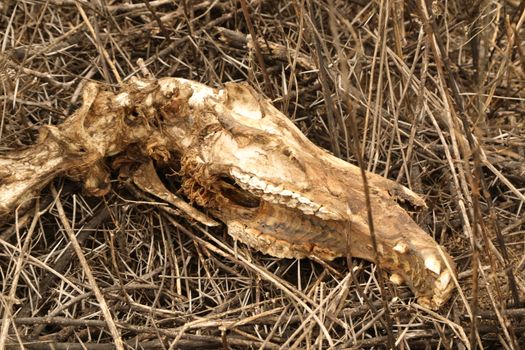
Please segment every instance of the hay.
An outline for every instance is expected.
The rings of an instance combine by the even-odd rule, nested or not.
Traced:
[[[519,349],[525,342],[524,276],[525,126],[525,48],[522,43],[525,5],[516,1],[443,2],[404,1],[262,1],[242,2],[149,0],[130,2],[54,0],[42,1],[21,0],[1,2],[0,119],[0,152],[33,144],[42,125],[59,123],[79,105],[81,88],[90,80],[105,82],[110,90],[140,71],[139,58],[156,77],[179,76],[218,86],[226,81],[247,81],[269,97],[315,142],[341,157],[357,164],[355,140],[367,169],[403,183],[426,197],[428,209],[414,214],[419,223],[452,253],[459,270],[457,297],[437,313],[416,305],[407,288],[382,285],[373,265],[357,260],[347,262],[342,259],[329,265],[319,262],[276,259],[257,253],[231,240],[222,227],[210,230],[158,209],[162,207],[113,175],[112,192],[101,199],[85,196],[78,184],[61,177],[43,192],[33,208],[0,229],[0,309],[2,316],[0,343],[11,349],[75,349],[150,348],[386,348],[388,344],[407,349],[432,348],[496,348]],[[380,286],[388,293],[388,309],[381,302]],[[356,126],[360,139],[352,138],[352,126]]]

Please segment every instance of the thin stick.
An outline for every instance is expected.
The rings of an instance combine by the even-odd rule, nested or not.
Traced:
[[[13,279],[11,283],[11,287],[8,295],[5,297],[0,296],[4,300],[0,300],[0,305],[3,304],[4,311],[2,318],[2,323],[0,331],[0,349],[4,350],[9,328],[10,324],[11,326],[12,307],[15,302],[18,283],[22,270],[27,258],[26,257],[29,253],[29,248],[31,244],[31,239],[37,225],[40,215],[38,202],[35,208],[35,213],[30,227],[28,231],[23,245],[21,249],[17,260],[16,261],[15,270],[13,274]],[[17,230],[20,228],[17,224]]]
[[[99,288],[96,280],[89,265],[75,234],[68,220],[60,200],[60,197],[54,185],[51,186],[51,191],[56,201],[55,203],[60,220],[64,228],[73,247],[90,285],[100,306],[100,308],[115,343],[116,350],[125,350],[124,343],[111,314],[107,303]]]
[[[342,86],[343,90],[342,92],[343,100],[349,113],[350,122],[349,126],[352,139],[353,152],[357,159],[361,174],[367,210],[367,217],[374,254],[378,272],[378,283],[380,290],[384,309],[387,335],[388,345],[390,349],[395,349],[395,340],[392,332],[393,324],[387,297],[387,293],[384,287],[385,283],[378,253],[378,245],[374,227],[373,215],[371,206],[370,191],[366,174],[365,165],[359,142],[359,134],[357,130],[357,122],[355,113],[349,93],[349,83],[347,79],[349,70],[347,64],[348,60],[343,53],[340,42],[338,38],[338,32],[335,23],[335,9],[332,2],[331,4],[330,19],[331,29],[333,33],[335,45],[339,56]],[[346,258],[352,268],[351,258]],[[353,271],[350,270],[353,276]]]
[[[248,7],[245,0],[240,0],[242,10],[248,29],[253,40],[252,40],[254,47],[256,56],[264,78],[266,92],[271,99],[273,99],[273,94],[271,82],[266,68],[259,44],[258,38],[252,23]]]

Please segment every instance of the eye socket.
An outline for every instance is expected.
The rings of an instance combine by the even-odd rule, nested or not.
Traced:
[[[247,208],[258,208],[260,204],[260,199],[254,195],[238,186],[233,179],[226,177],[220,177],[220,184],[221,194],[228,199],[234,203],[240,206]]]

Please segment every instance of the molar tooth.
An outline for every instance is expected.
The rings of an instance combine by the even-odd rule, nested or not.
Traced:
[[[282,190],[279,194],[282,196],[286,196],[290,197],[293,196],[293,192],[289,190]]]
[[[319,214],[328,214],[331,212],[325,207],[320,207],[318,211]]]
[[[424,262],[426,268],[435,273],[439,275],[441,270],[440,262],[433,256],[426,258]]]
[[[302,209],[303,213],[307,215],[314,215],[314,210],[308,207],[307,209]]]
[[[292,208],[296,208],[298,203],[298,201],[294,198],[289,199],[285,204],[289,207]]]
[[[277,190],[277,187],[271,184],[268,184],[266,187],[265,191],[266,193],[270,193],[272,194],[277,193],[276,188]]]
[[[278,186],[273,186],[273,190],[272,188],[274,194],[280,194],[281,190],[282,192],[284,188],[282,185],[276,185]]]
[[[274,195],[273,194],[265,193],[262,195],[262,199],[270,203],[274,203],[277,202]]]
[[[311,202],[308,198],[300,196],[298,199],[299,201],[300,202],[304,204],[310,204]]]
[[[312,215],[314,214],[314,210],[309,206],[303,203],[300,204],[296,207],[304,213],[304,214],[308,215]]]
[[[408,245],[406,243],[400,242],[394,246],[393,250],[401,254],[404,254],[408,252]]]
[[[404,281],[403,277],[400,275],[396,273],[393,273],[389,278],[392,283],[396,285],[401,285]]]
[[[324,220],[329,220],[330,218],[330,216],[328,211],[325,207],[321,207],[317,210],[316,215],[316,216]]]
[[[290,198],[279,195],[277,195],[276,198],[276,200],[279,204],[288,205],[288,203],[290,200]]]
[[[241,182],[247,183],[250,179],[250,176],[246,174],[243,174],[242,172],[235,168],[234,168],[230,170],[230,173],[233,177]]]
[[[263,192],[267,192],[266,191],[267,184],[264,181],[260,180],[259,183],[259,190],[260,188]]]
[[[248,184],[252,187],[256,189],[259,189],[264,190],[266,186],[266,184],[261,180],[254,176],[250,179]]]
[[[316,216],[324,220],[339,220],[340,218],[340,216],[336,213],[330,210],[325,207],[321,206],[318,210],[317,209]]]
[[[256,187],[256,186],[258,183],[258,179],[254,176],[253,178],[252,176],[248,182],[248,185],[251,187]]]

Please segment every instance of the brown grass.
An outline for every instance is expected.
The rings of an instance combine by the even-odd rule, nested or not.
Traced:
[[[450,1],[388,1],[222,1],[158,0],[128,1],[21,0],[0,2],[0,152],[34,143],[41,125],[61,123],[79,104],[81,88],[90,80],[102,81],[112,88],[139,72],[139,58],[156,77],[179,76],[218,86],[227,81],[248,81],[300,126],[311,140],[355,164],[360,157],[367,169],[403,183],[426,197],[428,209],[414,214],[420,224],[452,253],[459,268],[458,293],[438,314],[416,305],[406,287],[394,287],[367,262],[351,261],[352,274],[343,258],[329,265],[308,260],[279,260],[255,252],[231,240],[223,228],[211,231],[164,212],[115,178],[112,192],[102,199],[84,196],[78,184],[61,177],[43,192],[34,209],[0,230],[0,309],[5,348],[52,349],[173,348],[276,349],[299,348],[385,348],[390,344],[403,349],[518,348],[525,346],[525,272],[525,52],[524,39],[525,1]],[[381,288],[389,296],[387,309],[381,299]]]

